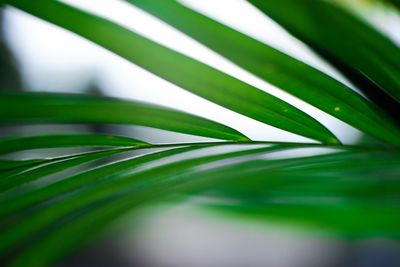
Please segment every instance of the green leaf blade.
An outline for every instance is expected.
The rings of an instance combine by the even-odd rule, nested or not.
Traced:
[[[74,147],[113,147],[134,146],[136,147],[148,145],[145,142],[126,137],[120,136],[101,134],[55,134],[51,135],[27,136],[18,137],[20,136],[4,137],[0,137],[0,154],[4,154],[23,150],[36,149],[51,148]]]
[[[400,131],[390,119],[369,101],[359,95],[346,86],[313,68],[266,45],[196,12],[172,0],[157,1],[135,0],[128,0],[134,5],[155,16],[207,46],[228,59],[258,76],[335,117],[385,142],[399,146],[398,137]]]
[[[327,1],[316,1],[308,0],[299,2],[295,0],[273,1],[251,0],[249,1],[280,24],[295,36],[309,45],[317,51],[325,53],[338,60],[343,64],[356,71],[368,80],[371,80],[400,103],[400,49],[371,26],[345,10]],[[281,12],[283,7],[286,12]],[[316,11],[320,16],[315,16]]]
[[[386,180],[379,175],[386,168],[393,168],[398,175],[399,166],[387,165],[387,158],[392,158],[392,163],[399,162],[399,155],[388,152],[377,152],[355,151],[351,150],[344,152],[336,152],[326,155],[291,157],[279,159],[261,159],[251,150],[195,159],[167,164],[147,171],[114,177],[86,191],[82,191],[68,199],[56,203],[41,214],[36,214],[29,220],[33,224],[23,221],[18,232],[14,229],[5,235],[7,241],[11,232],[19,238],[31,232],[36,227],[43,227],[53,221],[62,219],[64,214],[76,209],[81,209],[83,204],[90,205],[90,209],[70,221],[61,224],[63,227],[45,235],[38,241],[37,245],[28,247],[14,262],[16,267],[28,262],[34,264],[36,257],[40,254],[42,266],[57,259],[69,250],[74,249],[75,244],[83,241],[92,233],[89,229],[94,230],[140,204],[151,202],[172,193],[195,193],[222,188],[239,183],[238,192],[231,191],[223,197],[236,197],[240,204],[236,205],[238,211],[255,215],[297,221],[333,229],[346,236],[362,237],[387,236],[394,238],[400,238],[400,228],[396,223],[399,216],[395,211],[399,207],[400,203],[396,202],[387,203],[383,201],[380,210],[376,204],[386,199],[385,193],[376,195],[377,189],[374,183],[368,183],[362,188],[353,187],[353,193],[345,187],[356,179],[360,182],[365,178],[363,173],[349,169],[343,170],[332,165],[328,167],[323,164],[335,162],[349,165],[356,170],[360,170],[373,159],[380,157],[379,164],[375,165],[373,180],[378,181],[388,186],[396,185],[394,192],[397,197],[400,184],[395,173],[386,176]],[[315,166],[319,164],[320,170],[330,175],[326,177],[317,172],[314,176],[304,176],[293,174],[289,169],[299,167],[307,168]],[[232,164],[220,161],[221,159],[252,154],[252,158]],[[284,147],[263,148],[267,154],[281,151],[287,155]],[[298,190],[291,186],[295,180],[303,178],[304,186]],[[318,198],[312,193],[322,190],[327,190],[318,202],[312,201]],[[331,196],[329,192],[340,200],[335,202],[324,201],[324,196]],[[62,248],[54,244],[64,238],[70,241]],[[299,203],[295,199],[296,194],[312,200]],[[249,189],[257,195],[240,194],[243,189]],[[376,214],[373,219],[364,224],[360,223],[372,214]],[[323,177],[320,184],[314,184],[318,177]],[[330,191],[328,184],[338,185]],[[362,193],[365,198],[361,199],[355,193]],[[197,165],[207,167],[193,169]],[[80,235],[70,235],[79,231]],[[311,216],[314,209],[316,216]],[[296,146],[285,149],[296,149]]]
[[[42,0],[33,2],[24,0],[10,0],[9,3],[21,9],[82,36],[96,43],[141,67],[191,92],[232,110],[257,120],[276,127],[282,129],[326,143],[338,143],[337,138],[316,120],[296,108],[277,98],[206,65],[156,43],[137,34],[99,17],[92,15],[56,1]]]
[[[126,149],[112,149],[108,150],[83,153],[66,159],[54,160],[42,165],[36,166],[30,169],[11,175],[4,177],[4,175],[0,181],[0,193],[20,186],[26,183],[39,179],[41,179],[47,176],[79,165],[108,157],[112,155],[119,154],[128,150]]]
[[[2,93],[0,96],[0,123],[7,124],[19,124],[24,123],[28,124],[37,123],[90,123],[113,124],[131,124],[145,126],[167,130],[219,139],[234,140],[247,140],[249,139],[237,131],[221,124],[209,120],[168,108],[155,105],[104,97],[94,97],[82,95],[66,94],[40,93]]]

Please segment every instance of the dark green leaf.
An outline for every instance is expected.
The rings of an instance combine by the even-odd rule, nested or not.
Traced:
[[[360,19],[343,9],[327,1],[304,0],[302,1],[293,0],[275,1],[249,0],[258,8],[280,24],[296,37],[303,41],[322,54],[339,61],[346,66],[354,70],[367,79],[372,81],[389,94],[395,99],[400,102],[400,49],[379,32],[375,29]]]
[[[20,167],[30,166],[36,164],[41,163],[46,160],[41,159],[23,160],[7,160],[1,159],[0,162],[0,171],[2,171],[2,172],[6,170],[19,168]]]

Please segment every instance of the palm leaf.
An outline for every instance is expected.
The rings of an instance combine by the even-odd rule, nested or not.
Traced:
[[[116,219],[133,210],[165,200],[179,201],[192,196],[203,196],[206,201],[197,204],[209,209],[262,222],[272,220],[330,232],[345,238],[381,237],[399,239],[400,180],[399,128],[380,110],[384,107],[373,104],[344,85],[299,61],[172,1],[129,1],[167,22],[242,67],[295,96],[372,136],[386,142],[386,146],[343,145],[318,121],[285,102],[204,64],[158,44],[111,22],[57,1],[45,0],[8,0],[9,4],[84,37],[151,72],[215,103],[262,122],[324,143],[297,143],[253,141],[228,126],[166,107],[114,98],[83,95],[39,93],[0,93],[0,125],[48,124],[115,124],[138,125],[224,140],[207,142],[156,144],[114,134],[68,133],[0,137],[0,155],[8,156],[40,149],[52,149],[60,152],[57,157],[13,160],[0,158],[0,259],[10,266],[51,266],[89,241]],[[398,49],[381,35],[342,10],[327,10],[330,4],[320,1],[312,1],[326,16],[320,26],[300,2],[286,0],[277,2],[253,0],[254,4],[302,38],[318,52],[329,53],[329,58],[351,68],[366,79],[370,79],[394,98],[398,96],[397,62]],[[350,44],[364,44],[363,49],[350,53],[347,45],[335,40],[335,44],[326,44],[311,29],[319,29],[323,25],[337,28],[334,32],[344,37],[352,29],[358,31],[347,39]],[[86,152],[69,154],[62,148],[80,148]],[[299,13],[275,11],[283,4]],[[365,57],[365,67],[358,64],[361,56]],[[355,22],[349,29],[343,29],[345,23]],[[335,21],[344,15],[345,22]],[[297,25],[293,19],[302,18]],[[369,66],[378,62],[379,66]]]
[[[86,163],[119,153],[124,152],[126,149],[113,149],[115,150],[110,150],[91,152],[78,155],[72,156],[66,159],[54,159],[49,162],[43,164],[37,165],[22,171],[20,169],[15,172],[9,173],[3,175],[0,181],[0,192],[9,190],[16,187],[20,186],[26,183],[34,180],[38,178],[43,178],[49,175],[66,169],[71,167],[75,167],[80,165]]]
[[[23,160],[7,160],[3,159],[1,160],[0,161],[0,170],[2,171],[6,171],[12,169],[17,169],[23,167],[28,167],[28,168],[32,165],[39,164],[37,163],[42,163],[46,161],[45,159],[41,159]]]
[[[314,119],[296,108],[277,98],[193,59],[167,48],[102,18],[86,13],[57,1],[48,0],[32,1],[19,0],[7,2],[29,13],[53,23],[80,35],[96,43],[143,68],[181,87],[220,105],[260,121],[285,130],[317,140],[328,143],[338,143],[336,137]]]
[[[303,41],[343,71],[353,81],[364,86],[360,87],[371,94],[377,94],[372,89],[382,90],[398,102],[400,101],[400,49],[378,31],[363,21],[342,8],[327,1],[316,1],[308,0],[299,2],[294,0],[277,1],[268,1],[250,0],[254,5],[280,24],[296,37]],[[287,12],[281,12],[283,6]],[[394,110],[394,118],[398,118]],[[320,16],[313,16],[316,12]],[[371,100],[380,100],[375,98]],[[398,103],[394,107],[398,107]]]
[[[0,154],[5,154],[21,150],[45,148],[77,147],[119,147],[144,146],[148,145],[145,142],[126,137],[110,135],[92,134],[60,134],[56,135],[26,136],[13,136],[0,138]]]
[[[96,97],[80,95],[66,94],[38,93],[2,93],[0,100],[0,122],[10,124],[33,123],[97,123],[110,124],[131,124],[151,127],[184,133],[220,139],[235,140],[247,140],[247,138],[235,130],[212,121],[167,108],[149,104],[103,97]]]
[[[75,243],[91,233],[91,229],[101,226],[107,221],[139,204],[157,200],[165,194],[184,192],[191,193],[205,190],[210,187],[215,191],[220,184],[235,186],[224,196],[235,197],[248,204],[249,209],[262,210],[258,214],[282,217],[280,212],[293,220],[301,222],[308,218],[315,222],[353,236],[387,235],[391,237],[399,236],[398,215],[392,211],[398,208],[397,202],[391,202],[386,206],[384,201],[389,194],[381,191],[379,195],[367,193],[368,191],[377,192],[376,183],[362,184],[366,187],[352,191],[347,189],[347,185],[354,183],[354,179],[364,179],[360,174],[334,167],[321,166],[322,171],[334,174],[321,181],[322,175],[304,175],[303,171],[293,176],[287,168],[326,163],[326,156],[318,156],[287,159],[268,160],[257,157],[242,157],[246,154],[263,154],[268,159],[268,153],[272,154],[288,148],[278,146],[248,150],[163,164],[158,167],[134,172],[118,169],[119,173],[103,178],[104,182],[76,192],[57,202],[53,202],[39,213],[28,213],[27,220],[14,219],[21,223],[13,222],[11,227],[3,236],[3,245],[19,244],[18,240],[25,240],[34,234],[41,233],[37,245],[26,248],[17,260],[15,266],[28,263],[34,266],[47,263],[39,260],[37,255],[44,255],[43,259],[48,260],[75,247]],[[333,154],[327,155],[339,163],[348,164],[362,160],[361,164],[370,164],[371,158],[379,156],[383,159],[375,170],[375,181],[379,180],[379,175],[382,171],[382,165],[398,172],[399,157],[386,152],[373,152],[359,151],[337,152],[333,150]],[[355,201],[354,205],[361,201],[363,208],[379,213],[374,220],[360,227],[361,220],[365,219],[364,213],[357,206],[353,209],[349,202]],[[394,174],[389,179],[379,182],[391,189],[393,197],[398,197],[399,182]],[[347,214],[354,209],[358,212],[351,217],[351,222],[337,224],[337,214]],[[311,201],[308,206],[292,196],[302,196],[307,202],[307,197],[317,199],[321,189],[325,189],[320,201]],[[343,204],[338,206],[322,200],[330,196],[329,193],[340,199]],[[84,214],[63,224],[63,219],[66,214],[76,214],[84,210]],[[289,186],[293,185],[295,181],[303,184],[303,188],[291,192]],[[315,205],[316,212],[326,211],[315,220],[310,215]],[[44,234],[40,229],[51,229],[49,225],[57,225],[64,230],[55,229]],[[57,240],[69,240],[63,243],[64,249],[54,245]],[[230,161],[220,161],[234,157],[240,160],[234,164]],[[73,229],[79,231],[79,235],[68,236]],[[265,188],[265,190],[253,195],[255,188]],[[325,216],[333,208],[335,221],[331,216]],[[363,198],[353,192],[367,192]],[[303,206],[305,207],[293,213],[287,212]],[[247,194],[236,192],[246,192],[246,188],[254,189]],[[281,211],[278,199],[285,204]],[[385,162],[387,158],[393,158],[390,163]],[[332,188],[332,183],[340,185]],[[339,177],[348,177],[345,179],[335,179]],[[321,184],[313,183],[319,179]],[[243,205],[234,205],[239,209]],[[252,199],[258,202],[251,204]],[[305,148],[303,146],[289,148]],[[377,209],[378,204],[382,209]],[[226,173],[232,174],[226,177]]]
[[[393,144],[399,134],[399,130],[378,108],[346,86],[315,69],[273,48],[219,23],[184,6],[173,0],[156,1],[136,0],[128,0],[133,4],[154,15],[204,44],[235,63],[269,82],[337,118],[355,127],[380,139]]]

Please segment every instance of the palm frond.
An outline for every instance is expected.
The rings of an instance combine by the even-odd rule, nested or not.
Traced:
[[[104,19],[69,6],[57,1],[43,0],[33,2],[17,0],[9,3],[29,13],[67,29],[84,37],[98,44],[137,65],[189,91],[220,105],[264,123],[326,143],[337,143],[338,139],[316,120],[298,109],[277,98],[235,78],[179,53]]]
[[[374,28],[344,9],[327,1],[314,1],[310,0],[304,1],[286,0],[282,2],[251,0],[254,5],[284,27],[295,36],[307,44],[337,67],[355,83],[365,85],[360,88],[370,95],[382,95],[377,91],[381,90],[391,96],[397,103],[397,110],[400,99],[400,49]],[[286,12],[281,12],[284,5]],[[398,118],[394,110],[394,118]],[[313,16],[316,12],[320,16]]]
[[[51,266],[92,239],[114,220],[139,207],[182,196],[202,196],[205,200],[198,206],[222,212],[263,220],[278,220],[315,229],[325,229],[345,238],[383,237],[399,239],[400,178],[399,126],[384,112],[385,108],[376,99],[363,97],[341,83],[306,64],[173,1],[128,1],[159,18],[255,75],[369,135],[382,141],[386,144],[344,145],[319,121],[280,99],[198,61],[161,45],[112,22],[58,1],[48,0],[7,0],[9,4],[85,38],[170,82],[219,105],[264,123],[321,142],[317,143],[298,143],[254,141],[226,125],[170,108],[151,104],[107,97],[96,97],[88,95],[45,93],[0,93],[0,126],[39,124],[113,124],[138,125],[216,139],[222,141],[159,144],[113,134],[83,132],[31,135],[14,135],[0,138],[0,258],[10,266]],[[400,50],[376,30],[349,13],[325,1],[264,1],[252,0],[253,4],[334,64],[344,75],[354,74],[374,84],[396,102],[400,99]],[[39,156],[33,159],[9,159],[9,155],[39,149],[56,149],[60,155],[49,157]],[[66,153],[64,148],[80,148],[79,153]],[[313,12],[306,6],[308,2],[313,6]],[[316,8],[320,16],[314,16]]]
[[[377,138],[393,144],[399,134],[399,129],[387,116],[369,101],[341,83],[317,70],[269,46],[249,37],[192,10],[175,1],[170,0],[162,1],[128,0],[133,4],[154,15],[212,49],[238,65],[267,81],[339,119]],[[300,6],[305,4],[297,1]],[[385,132],[378,130],[384,128]],[[279,6],[283,4],[274,3]]]

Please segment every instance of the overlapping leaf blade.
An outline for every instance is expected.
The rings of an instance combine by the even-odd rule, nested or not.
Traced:
[[[267,124],[326,143],[338,143],[336,137],[317,121],[296,108],[277,98],[206,65],[156,43],[109,21],[74,8],[57,1],[47,0],[39,0],[34,2],[26,0],[11,0],[7,2],[31,14],[69,30],[86,38],[149,71],[185,89],[220,105]]]
[[[39,148],[84,147],[106,147],[110,149],[54,158],[17,161],[0,160],[0,187],[17,190],[0,194],[0,257],[9,257],[9,266],[48,266],[82,245],[113,220],[139,205],[153,203],[171,195],[203,194],[214,197],[218,209],[263,218],[274,218],[327,228],[344,236],[400,238],[399,216],[400,201],[400,155],[394,149],[336,145],[271,143],[267,145],[250,141],[240,133],[225,126],[197,117],[157,106],[114,99],[74,95],[42,94],[1,94],[0,99],[0,123],[70,123],[135,124],[209,137],[230,140],[235,142],[155,145],[124,137],[90,134],[19,137],[0,139],[0,154]],[[336,143],[335,137],[317,123],[290,106],[224,74],[148,40],[107,21],[72,8],[57,1],[43,0],[9,0],[12,4],[39,17],[66,28],[91,40],[174,83],[211,100],[248,116],[281,128],[328,143]],[[305,94],[309,102],[362,130],[391,144],[398,145],[397,129],[373,106],[335,81],[296,61],[268,47],[169,1],[139,2],[144,5],[162,4],[177,11],[175,18],[163,17],[179,22],[175,25],[243,67],[294,94]],[[241,148],[233,152],[201,153],[191,159],[185,152],[196,152],[197,148],[217,147],[234,143]],[[132,150],[149,148],[161,150],[121,161],[110,156]],[[297,80],[292,84],[279,73],[262,73],[263,60],[268,60]],[[205,37],[192,28],[180,25],[178,15],[203,22]],[[97,159],[107,159],[92,169],[85,169],[72,176],[63,171]],[[218,44],[226,41],[215,35],[214,27],[224,32],[232,44],[226,52]],[[296,85],[309,86],[325,97],[321,104],[305,87],[296,90]],[[240,41],[247,48],[243,57],[239,57],[233,41]],[[329,150],[329,155],[306,155],[314,149]],[[292,149],[306,149],[303,156],[296,156]],[[62,178],[43,180],[50,174],[60,174]],[[302,80],[297,70],[310,74]],[[333,95],[324,93],[319,86],[326,88]],[[227,205],[226,199],[234,200],[235,205]],[[19,192],[19,185],[29,184]],[[31,181],[40,183],[29,187]]]
[[[344,85],[315,69],[278,51],[271,47],[234,30],[186,7],[173,0],[156,1],[138,0],[127,0],[131,3],[154,15],[197,40],[233,62],[275,85],[328,113],[369,134],[387,142],[399,146],[398,138],[400,131],[390,120],[390,119],[371,103]],[[287,13],[280,10],[279,13]],[[306,3],[298,3],[303,5]]]
[[[400,100],[400,49],[375,29],[369,25],[343,9],[327,1],[315,1],[311,0],[299,1],[293,0],[275,1],[249,0],[258,8],[280,24],[296,37],[303,41],[329,60],[338,61],[346,67],[355,71],[359,76],[371,81],[399,102]],[[285,12],[281,12],[284,8]]]
[[[400,206],[399,195],[400,189],[399,170],[399,154],[383,153],[340,154],[335,159],[331,157],[320,160],[314,159],[306,164],[295,164],[287,171],[276,168],[270,178],[265,180],[259,179],[254,175],[256,181],[246,188],[245,183],[228,186],[212,194],[228,197],[236,204],[218,203],[218,199],[205,205],[224,211],[228,211],[258,219],[259,222],[264,219],[293,224],[300,224],[307,227],[312,227],[336,232],[343,236],[352,238],[367,237],[379,237],[400,238],[399,216],[397,212]],[[256,174],[262,177],[263,170]],[[265,188],[259,191],[255,188]]]
[[[9,160],[1,159],[0,162],[0,169],[2,172],[10,169],[14,169],[22,167],[30,166],[36,164],[41,163],[45,161],[44,159],[40,159],[24,160]]]
[[[44,178],[49,175],[62,171],[66,169],[78,166],[82,164],[105,158],[109,156],[125,152],[127,149],[109,149],[111,150],[98,151],[80,154],[81,155],[71,156],[66,159],[53,160],[49,162],[32,167],[22,171],[18,170],[17,172],[6,175],[3,174],[0,180],[0,192],[9,190],[17,187],[34,180]]]
[[[399,156],[390,152],[349,151],[320,156],[276,159],[264,159],[253,156],[234,163],[221,159],[246,155],[246,151],[196,158],[191,160],[174,162],[152,169],[132,173],[123,171],[86,190],[81,190],[67,198],[51,205],[39,214],[29,215],[29,222],[21,222],[8,231],[3,242],[20,239],[36,233],[40,233],[39,229],[48,225],[58,225],[57,230],[41,234],[37,245],[25,249],[13,266],[21,266],[28,263],[32,266],[45,265],[48,260],[52,261],[75,247],[77,242],[83,241],[93,231],[136,205],[154,201],[165,195],[179,192],[192,193],[207,189],[233,186],[225,196],[236,197],[238,201],[243,201],[243,205],[235,205],[232,209],[247,213],[286,219],[303,222],[311,221],[316,225],[329,228],[348,236],[362,236],[387,235],[393,237],[399,236],[400,230],[396,222],[398,215],[394,211],[400,205],[396,201],[384,202],[388,195],[386,191],[380,191],[383,185],[390,188],[392,197],[398,198],[400,181],[396,175],[398,171]],[[372,181],[381,183],[379,188],[373,183],[367,183],[358,188],[351,185],[352,190],[348,190],[347,186],[363,180],[365,172],[363,166],[368,165],[377,157],[381,159],[369,171],[372,175]],[[366,224],[359,224],[363,220],[374,212],[380,214]],[[306,200],[320,197],[320,201],[300,202],[295,200],[294,196],[299,196]],[[67,214],[76,214],[72,220],[63,224],[62,219]],[[379,174],[385,173],[388,169],[394,171],[392,175],[384,175],[388,179],[381,180]],[[324,197],[336,197],[339,202],[324,201]],[[55,245],[59,239],[66,240],[63,248]],[[351,168],[344,169],[332,163],[345,164]],[[338,215],[349,215],[351,220],[342,220]],[[292,185],[296,183],[302,185],[297,191]],[[317,168],[326,175],[317,172],[313,173],[312,168]],[[315,208],[316,220],[310,215]],[[286,149],[283,147],[272,149],[268,147],[263,150]],[[71,235],[72,231],[77,231],[78,235]],[[294,171],[297,168],[304,169],[300,172]],[[252,153],[263,151],[259,148]],[[79,213],[82,208],[85,212]]]
[[[0,217],[3,216],[20,211],[22,209],[56,197],[78,189],[96,181],[104,178],[131,170],[142,164],[165,157],[196,149],[197,147],[180,148],[173,150],[169,150],[161,153],[159,152],[140,157],[118,162],[103,166],[101,165],[93,169],[82,172],[55,183],[50,184],[46,187],[21,194],[16,194],[2,201],[3,205],[0,209]]]
[[[0,137],[0,154],[4,154],[23,150],[45,148],[79,147],[104,147],[145,146],[145,142],[126,137],[113,135],[91,134],[55,134],[51,135],[27,136],[20,136]]]
[[[175,174],[179,175],[183,170],[191,172],[191,169],[202,163],[214,161],[236,156],[263,151],[271,150],[272,148],[268,146],[261,149],[257,148],[252,150],[235,152],[213,156],[196,158],[191,160],[181,161],[150,169],[141,173],[130,173],[140,164],[147,163],[166,156],[170,156],[171,152],[169,151],[149,155],[122,162],[115,165],[108,165],[99,168],[68,179],[46,187],[42,190],[33,192],[33,197],[23,198],[33,200],[30,204],[35,203],[38,199],[42,201],[46,200],[50,197],[58,197],[64,192],[69,192],[80,187],[86,187],[86,190],[79,190],[74,195],[69,194],[65,199],[57,202],[52,202],[48,208],[40,210],[41,212],[28,215],[32,219],[26,220],[17,219],[20,223],[12,223],[10,228],[4,233],[0,251],[13,245],[17,245],[19,241],[39,231],[44,227],[54,221],[56,221],[69,213],[86,205],[90,205],[103,199],[108,199],[114,195],[123,195],[130,192],[138,190],[137,194],[141,194],[142,187],[152,190],[160,183],[167,189],[169,184],[174,183],[170,174]],[[197,147],[190,147],[171,151],[174,153],[182,152],[195,149]],[[9,204],[3,203],[2,210],[9,210]],[[17,205],[18,210],[23,207]],[[2,217],[4,221],[8,217]],[[16,215],[22,214],[17,212]]]

